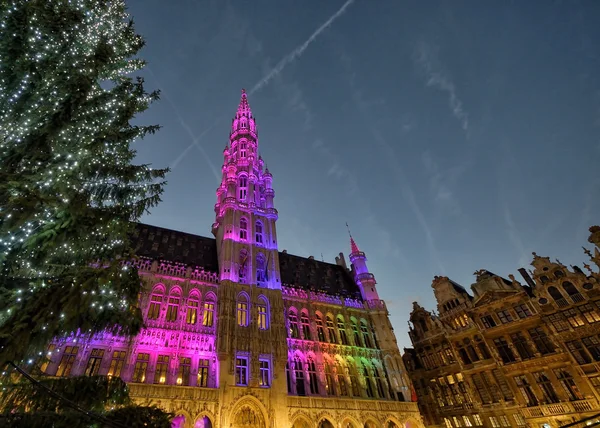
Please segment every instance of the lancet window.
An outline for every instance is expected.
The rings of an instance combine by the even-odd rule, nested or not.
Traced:
[[[240,293],[237,300],[237,325],[244,327],[248,326],[248,322],[249,304],[247,295],[244,293]]]

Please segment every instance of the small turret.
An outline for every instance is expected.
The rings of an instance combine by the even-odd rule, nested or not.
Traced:
[[[363,299],[368,300],[380,300],[376,287],[376,281],[374,275],[370,273],[366,264],[367,260],[365,253],[361,251],[352,236],[349,229],[351,252],[349,256],[356,282],[360,288]]]

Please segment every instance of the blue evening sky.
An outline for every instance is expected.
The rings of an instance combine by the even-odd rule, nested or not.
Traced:
[[[376,278],[380,297],[387,302],[400,347],[409,346],[406,324],[413,300],[433,310],[432,276],[444,274],[468,288],[474,280],[473,271],[484,268],[505,277],[530,264],[532,251],[575,265],[587,260],[580,247],[587,244],[588,226],[599,223],[600,201],[600,1],[530,1],[270,0],[129,0],[130,12],[148,43],[141,56],[150,62],[144,73],[148,89],[161,88],[163,98],[141,117],[144,123],[160,123],[164,129],[136,145],[140,161],[172,167],[163,201],[144,222],[209,237],[222,154],[242,87],[251,93],[248,99],[259,126],[259,149],[274,177],[279,249],[332,262],[339,251],[350,252],[346,221]]]

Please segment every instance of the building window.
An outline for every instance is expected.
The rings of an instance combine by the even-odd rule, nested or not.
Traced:
[[[384,399],[386,398],[382,378],[379,370],[374,364],[373,368],[373,372],[379,398]]]
[[[294,311],[290,311],[289,316],[289,337],[296,339],[298,339],[300,335],[299,336],[299,331],[297,315]]]
[[[548,316],[547,318],[557,332],[560,332],[569,330],[569,325],[566,321],[564,315],[561,313],[556,313]]]
[[[209,327],[213,327],[214,321],[214,303],[212,302],[205,302],[204,304],[203,319],[203,323],[202,321],[203,326]]]
[[[340,315],[337,319],[337,324],[338,330],[340,337],[340,343],[343,345],[348,345],[348,342],[346,334],[344,318]]]
[[[333,375],[331,366],[328,362],[324,362],[325,383],[326,391],[327,395],[335,395],[335,384],[333,379]]]
[[[238,295],[237,308],[237,322],[238,326],[244,327],[248,326],[248,302],[247,297],[243,294]]]
[[[454,428],[450,419],[446,418],[444,418],[444,422],[446,426],[446,428]]]
[[[519,376],[515,376],[514,379],[517,386],[526,402],[528,406],[538,406],[538,400],[531,387],[525,374]]]
[[[199,359],[198,365],[197,382],[197,386],[200,387],[207,387],[208,385],[209,367],[209,360],[207,359]]]
[[[255,224],[255,239],[256,243],[262,244],[263,242],[263,227],[261,222],[259,221],[258,220]]]
[[[474,418],[475,425],[479,426],[483,426],[483,423],[481,418],[478,414],[474,414],[473,416],[472,414],[473,420]]]
[[[556,287],[552,286],[551,286],[547,288],[548,292],[552,298],[556,303],[558,307],[563,307],[568,306],[569,303],[567,301],[561,293]]]
[[[197,320],[198,310],[199,303],[198,300],[190,298],[187,303],[186,323],[192,325],[196,324]]]
[[[462,427],[462,423],[460,419],[456,416],[453,416],[454,426],[458,428]]]
[[[259,302],[257,306],[258,314],[258,320],[257,324],[259,329],[264,330],[268,329],[268,307],[265,296],[259,297]]]
[[[79,347],[75,346],[66,346],[62,357],[57,370],[56,376],[60,377],[63,376],[67,377],[70,373],[73,365],[77,356]]]
[[[306,340],[312,340],[308,315],[306,312],[302,312],[301,315],[301,320],[303,339]]]
[[[526,360],[535,357],[525,337],[519,332],[509,335],[518,353],[522,360]]]
[[[246,200],[247,192],[247,177],[243,176],[242,175],[239,179],[239,199],[240,201],[244,201]],[[242,157],[245,157],[245,153],[246,153],[245,149],[242,149],[241,154]],[[246,145],[242,145],[243,148]]]
[[[600,321],[600,314],[596,308],[591,304],[586,304],[578,307],[578,308],[581,312],[589,324],[592,324]]]
[[[589,377],[589,379],[591,383],[594,387],[596,389],[597,393],[600,393],[600,375],[597,376]]]
[[[236,357],[236,385],[241,386],[246,386],[248,383],[248,357]]]
[[[270,373],[269,360],[264,359],[260,359],[259,362],[260,375],[259,380],[259,385],[262,387],[270,387],[271,382],[270,381]]]
[[[577,308],[573,308],[565,311],[563,313],[566,318],[571,326],[571,327],[576,328],[585,325],[583,318]]]
[[[504,324],[508,323],[513,321],[513,320],[512,316],[508,310],[505,310],[497,312],[497,315],[501,323]]]
[[[96,348],[92,350],[85,372],[85,376],[97,376],[104,354],[105,350]]]
[[[239,260],[239,269],[238,274],[239,282],[243,283],[246,279],[247,264],[248,258],[248,252],[245,248],[240,251]]]
[[[126,355],[126,351],[115,350],[113,353],[110,366],[107,375],[112,376],[120,377],[121,373],[125,360]]]
[[[374,394],[371,376],[367,367],[366,364],[363,363],[362,367],[363,371],[363,376],[365,380],[367,397],[370,398],[374,398]]]
[[[542,371],[543,372],[539,372],[533,373],[533,375],[539,388],[542,390],[546,403],[557,403],[560,401],[552,384],[546,373]]]
[[[149,361],[149,353],[139,353],[136,360],[132,381],[133,382],[143,383],[146,377],[146,373]]]
[[[313,394],[319,394],[318,381],[316,369],[316,365],[313,358],[309,357],[307,361],[309,380],[310,393]]]
[[[505,339],[501,337],[501,338],[494,339],[494,343],[499,354],[502,360],[505,364],[513,362],[516,360],[514,355],[508,344],[508,343]]]
[[[257,284],[261,284],[268,280],[267,269],[264,256],[262,254],[258,254],[256,258],[256,270]]]
[[[304,396],[306,395],[303,366],[301,361],[298,356],[294,360],[294,371],[296,383],[296,394],[300,396]]]
[[[361,330],[363,338],[364,346],[368,348],[372,348],[372,345],[368,329],[368,327],[365,321],[361,320]]]
[[[513,416],[518,427],[524,427],[527,425],[525,420],[521,414],[517,413],[516,412]]]
[[[324,329],[323,322],[322,318],[320,314],[316,314],[316,324],[318,339],[321,342],[326,342]]]
[[[571,374],[565,369],[555,369],[554,373],[561,384],[567,395],[571,401],[580,400],[584,399],[583,395],[580,391],[575,382]]]
[[[184,386],[189,386],[190,381],[191,363],[191,358],[187,357],[180,357],[179,361],[179,365],[177,377],[177,384]]]
[[[471,427],[473,426],[468,416],[463,415],[462,417],[465,425],[465,427]]]
[[[495,416],[491,416],[489,417],[492,428],[499,428],[500,426],[500,425],[497,418]]]
[[[528,330],[528,332],[538,351],[543,355],[547,355],[555,352],[555,346],[542,328],[537,327],[532,329]]]
[[[326,320],[328,332],[328,338],[330,343],[337,343],[334,324],[333,320],[330,316],[326,316]]]
[[[160,294],[154,294],[151,296],[151,300],[147,316],[148,321],[149,320],[156,320],[159,318],[160,314],[160,310],[163,296]]]
[[[527,304],[522,304],[514,307],[514,309],[517,315],[520,319],[523,319],[532,316],[531,310],[530,309]]]
[[[358,327],[355,320],[353,319],[351,319],[351,326],[353,333],[353,335],[354,345],[360,347],[361,345],[360,336],[359,332]]]
[[[600,343],[599,339],[595,336],[590,336],[592,337],[582,338],[582,341],[584,345],[592,357],[595,361],[600,361]]]
[[[166,320],[166,321],[170,322],[174,322],[177,321],[179,304],[180,300],[179,296],[177,295],[173,295],[175,296],[169,296],[167,309]]]
[[[340,390],[340,396],[348,396],[348,391],[345,374],[345,371],[342,365],[338,363],[337,366],[336,370],[337,374],[337,379]]]
[[[592,361],[589,355],[584,348],[580,341],[574,341],[566,343],[568,349],[577,363],[581,365],[584,364],[588,364]]]
[[[169,363],[169,357],[165,355],[158,355],[155,371],[154,382],[156,384],[164,384],[166,381]]]
[[[491,328],[496,326],[496,323],[491,315],[487,315],[480,318],[482,323],[485,328]]]
[[[247,238],[247,221],[245,218],[241,218],[240,221],[239,238],[242,240],[246,240]]]
[[[288,363],[287,361],[285,369],[286,371],[287,390],[288,394],[290,394],[292,393],[291,386],[291,378],[289,362]]]
[[[498,417],[500,418],[499,419],[502,427],[511,427],[510,421],[508,420],[507,416],[503,415],[502,415]]]

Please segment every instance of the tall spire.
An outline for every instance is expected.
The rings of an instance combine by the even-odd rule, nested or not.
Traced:
[[[351,249],[351,254],[359,253],[360,251],[357,245],[352,236],[348,223],[346,221],[346,224],[348,231],[350,239]]]
[[[240,102],[237,111],[236,118],[238,119],[244,116],[248,118],[252,116],[251,110],[247,99],[247,95],[245,89],[242,89]]]
[[[252,112],[248,102],[247,95],[245,89],[242,89],[240,101],[234,118],[232,122],[232,128],[231,132],[232,136],[239,134],[248,134],[255,139],[257,138],[257,133],[255,121],[252,115]]]

